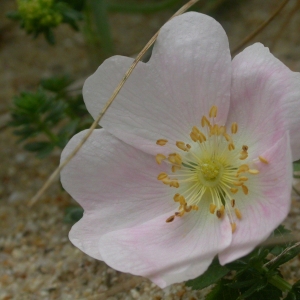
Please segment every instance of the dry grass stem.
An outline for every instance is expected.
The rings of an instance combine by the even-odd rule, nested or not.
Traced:
[[[289,247],[284,250],[277,256],[272,259],[268,262],[264,264],[264,267],[268,266],[268,265],[273,263],[275,262],[282,256],[294,248],[300,246],[300,242],[299,242],[295,244],[294,245]]]
[[[295,14],[300,8],[300,0],[298,0],[287,15],[286,16],[279,30],[273,39],[273,40],[270,46],[270,50],[273,51],[276,46],[277,43],[288,26],[295,15]]]
[[[237,46],[231,51],[232,56],[236,55],[244,46],[258,34],[276,17],[289,1],[290,0],[286,0],[281,3],[281,4],[266,21],[265,21],[253,32],[249,35]]]
[[[149,48],[150,48],[157,38],[159,30],[149,41],[146,45],[138,55],[128,70],[119,84],[114,91],[112,95],[103,108],[89,129],[87,133],[82,140],[77,146],[71,153],[50,176],[48,179],[34,197],[29,201],[28,205],[31,206],[37,201],[53,182],[60,172],[70,161],[76,154],[92,133],[94,129],[95,129],[107,110],[110,106],[129,77],[138,63]],[[189,8],[200,0],[191,0],[179,9],[170,19],[171,19],[183,13],[189,9]]]

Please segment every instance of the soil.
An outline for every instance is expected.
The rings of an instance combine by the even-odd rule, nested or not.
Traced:
[[[6,12],[15,10],[15,1],[1,0],[0,23],[0,68],[1,72],[0,91],[0,154],[1,158],[0,179],[0,300],[21,299],[146,299],[191,299],[203,299],[205,291],[192,291],[183,284],[175,284],[162,290],[148,280],[115,271],[102,262],[94,260],[73,246],[67,238],[71,225],[64,222],[65,209],[75,203],[68,194],[62,191],[58,179],[33,207],[28,207],[27,202],[36,192],[58,164],[60,154],[58,150],[46,159],[40,160],[30,153],[24,151],[21,145],[16,143],[16,138],[5,124],[9,117],[9,109],[12,104],[12,97],[24,90],[36,90],[40,78],[68,73],[80,82],[97,68],[90,59],[84,36],[79,32],[75,32],[64,24],[55,31],[57,46],[49,46],[42,36],[33,40],[14,22],[5,17]],[[250,42],[259,41],[268,46],[275,55],[294,71],[300,71],[300,13],[293,13],[296,2],[291,0],[285,8],[273,22]],[[172,15],[171,10],[150,15],[113,13],[109,16],[111,24],[116,53],[123,55],[132,56],[138,52],[156,31]],[[224,27],[229,37],[230,45],[235,46],[246,36],[260,25],[277,8],[281,1],[267,0],[236,1],[236,3],[213,14]],[[300,206],[299,197],[293,192],[291,211],[285,223],[294,233],[300,230]],[[283,277],[293,284],[300,277],[300,263],[297,257],[282,267]]]

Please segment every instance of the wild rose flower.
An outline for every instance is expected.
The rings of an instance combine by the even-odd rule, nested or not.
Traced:
[[[84,217],[71,229],[70,238],[73,244],[92,257],[105,261],[110,266],[121,271],[148,277],[161,287],[193,278],[204,272],[217,254],[221,264],[225,264],[245,255],[266,238],[286,217],[290,207],[291,161],[300,158],[299,120],[300,78],[299,73],[293,73],[278,60],[262,44],[255,44],[247,48],[231,61],[227,37],[219,23],[207,16],[191,12],[172,19],[162,28],[148,63],[139,63],[101,122],[104,129],[95,130],[90,138],[61,174],[63,186],[85,210]],[[86,105],[93,118],[97,115],[132,62],[131,58],[116,56],[105,61],[93,75],[86,80],[83,90]],[[63,160],[86,134],[82,132],[72,138],[62,154]]]

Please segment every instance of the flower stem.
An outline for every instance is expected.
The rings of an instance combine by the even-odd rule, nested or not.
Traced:
[[[292,290],[292,285],[291,285],[286,281],[284,279],[277,275],[274,275],[268,279],[268,282],[279,289],[284,292],[287,292]]]

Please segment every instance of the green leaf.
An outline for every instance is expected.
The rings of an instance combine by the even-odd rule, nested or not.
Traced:
[[[256,280],[256,281],[250,288],[245,291],[240,295],[239,299],[245,299],[258,292],[267,286],[268,283],[267,280],[262,278],[263,279]]]
[[[229,282],[231,281],[229,280],[222,279],[217,283],[211,291],[206,297],[205,299],[208,300],[234,300],[238,299],[239,295],[239,294],[238,290],[229,288],[227,285],[228,281]]]
[[[193,290],[200,290],[210,285],[215,283],[224,276],[230,271],[226,266],[221,266],[217,260],[214,260],[205,273],[198,277],[192,280],[187,281],[186,284],[187,286],[192,287]]]
[[[42,79],[40,83],[43,88],[50,91],[57,93],[60,92],[70,85],[73,81],[70,77],[69,75],[61,75],[63,76],[59,76],[51,77],[46,79]]]
[[[74,223],[79,221],[82,218],[84,210],[80,207],[75,206],[73,207],[68,207],[65,212],[66,212],[65,215],[64,220],[65,222],[74,224]]]
[[[278,300],[282,299],[282,291],[270,284],[267,284],[262,290],[254,292],[251,296],[246,299],[249,300],[264,300],[268,299],[273,300]]]
[[[299,172],[300,170],[300,164],[298,161],[297,163],[293,163],[293,171],[295,172]]]

